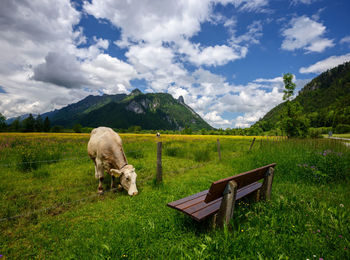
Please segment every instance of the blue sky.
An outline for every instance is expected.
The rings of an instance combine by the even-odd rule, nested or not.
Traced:
[[[4,0],[0,12],[0,112],[8,117],[29,113],[43,113],[76,102],[89,95],[128,93],[137,87],[146,93],[155,92],[167,92],[178,98],[181,94],[190,106],[215,128],[249,127],[273,107],[282,102],[283,90],[282,75],[288,72],[294,74],[298,90],[313,78],[328,69],[350,60],[350,20],[348,16],[350,9],[350,1],[302,0],[192,0],[167,1],[163,0],[77,1],[20,1]]]

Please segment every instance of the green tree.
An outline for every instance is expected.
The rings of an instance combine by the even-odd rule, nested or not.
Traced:
[[[142,128],[140,127],[142,126],[133,125],[135,126],[130,126],[127,130],[127,132],[132,133],[136,133],[140,132]]]
[[[305,137],[308,133],[308,129],[310,125],[310,120],[306,118],[306,117],[303,113],[302,108],[299,102],[295,101],[296,102],[291,102],[290,100],[294,93],[295,88],[296,84],[292,82],[294,76],[290,73],[283,74],[284,88],[284,93],[283,100],[287,100],[285,106],[284,113],[282,113],[282,120],[281,124],[283,129],[288,137]]]
[[[6,119],[0,112],[0,130],[5,129],[7,125],[6,124]]]
[[[81,133],[82,131],[82,125],[80,124],[75,124],[73,127],[73,131],[76,133]]]
[[[290,73],[287,73],[283,75],[284,88],[285,88],[283,92],[284,92],[283,100],[291,101],[290,100],[290,98],[293,96],[296,85],[292,82],[294,75]]]
[[[30,115],[24,120],[23,119],[24,131],[27,132],[34,132],[35,128],[35,120],[32,114],[28,114]]]
[[[44,127],[42,118],[40,114],[36,117],[35,122],[35,131],[40,132],[44,131],[43,130],[43,126]]]
[[[290,137],[306,137],[308,133],[308,129],[310,125],[310,121],[309,120],[303,113],[303,111],[301,105],[297,102],[293,102],[287,101],[281,124],[283,129],[289,138]]]
[[[181,134],[187,135],[191,135],[192,133],[192,129],[187,126],[181,131]]]
[[[12,123],[10,127],[12,131],[19,132],[21,128],[21,124],[20,119],[18,116]]]
[[[64,131],[64,127],[59,125],[56,125],[52,127],[51,132],[55,133],[59,133]]]
[[[50,132],[51,126],[51,124],[49,119],[46,115],[45,121],[44,119],[43,130],[45,132]]]

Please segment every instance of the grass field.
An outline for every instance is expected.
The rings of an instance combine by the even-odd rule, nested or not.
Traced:
[[[86,149],[89,134],[8,134],[0,134],[0,229],[0,254],[6,258],[111,259],[268,259],[350,259],[350,172],[350,150],[339,141],[323,139],[309,140],[285,140],[257,138],[252,150],[248,151],[253,137],[205,136],[180,136],[164,135],[160,138],[163,143],[163,184],[155,186],[156,160],[156,142],[160,140],[152,135],[121,134],[129,164],[135,165],[138,178],[137,182],[139,195],[130,198],[126,192],[107,192],[102,196],[98,196],[93,164],[87,155]],[[231,229],[211,230],[206,222],[198,224],[188,217],[167,207],[166,203],[209,188],[210,182],[274,162],[277,162],[271,201],[252,204],[242,202],[236,207]],[[218,160],[216,138],[220,138],[222,161]],[[105,190],[109,189],[110,179],[107,175],[104,182]]]
[[[346,138],[350,139],[350,133],[346,134],[333,134],[334,137]]]

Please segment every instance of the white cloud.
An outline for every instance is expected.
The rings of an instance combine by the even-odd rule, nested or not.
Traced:
[[[34,74],[32,78],[33,80],[51,83],[56,85],[65,87],[70,88],[79,88],[83,86],[88,84],[88,82],[85,75],[81,69],[79,63],[76,59],[75,55],[70,54],[62,52],[49,52],[45,59],[45,63],[40,64],[34,68]]]
[[[340,40],[341,45],[342,44],[350,44],[350,36],[347,36],[343,38]]]
[[[300,17],[292,19],[289,24],[289,28],[285,29],[282,34],[285,38],[282,43],[281,48],[285,50],[293,51],[297,49],[302,49],[308,52],[323,52],[326,48],[334,46],[333,39],[323,38],[323,36],[326,32],[326,28],[323,24],[313,20],[305,16]]]
[[[308,5],[314,2],[318,1],[320,0],[292,0],[292,4],[296,5],[301,3],[302,4],[308,4]]]
[[[223,45],[219,45],[206,47],[202,47],[198,44],[193,44],[187,40],[183,40],[178,42],[179,48],[176,50],[179,52],[187,55],[187,59],[192,63],[198,66],[203,65],[209,65],[218,66],[227,64],[228,62],[243,58],[246,56],[248,50],[247,47],[231,44],[231,46]]]
[[[86,60],[83,64],[82,62],[81,68],[88,80],[88,86],[92,89],[99,90],[107,94],[111,94],[122,93],[128,92],[132,87],[130,83],[130,80],[137,77],[136,71],[131,65],[120,60],[116,58],[110,56],[106,54],[99,54],[96,58],[91,60]]]
[[[170,43],[167,49],[172,49],[172,52],[186,55],[188,61],[197,66],[203,65],[212,66],[219,66],[224,65],[231,61],[245,57],[247,53],[247,46],[238,44],[244,42],[257,43],[257,38],[261,36],[261,27],[256,23],[248,28],[249,30],[248,35],[243,35],[235,41],[231,41],[230,44],[225,44],[210,46],[203,46],[190,42],[189,38],[193,36],[199,32],[201,23],[209,21],[215,24],[222,23],[224,26],[232,28],[235,24],[235,20],[231,18],[227,18],[219,14],[213,14],[212,11],[213,4],[220,3],[224,5],[231,4],[243,10],[251,11],[255,11],[262,7],[267,5],[268,1],[263,0],[247,1],[216,1],[204,0],[167,2],[160,0],[132,2],[129,1],[103,2],[95,0],[90,3],[85,2],[84,6],[84,10],[97,18],[101,18],[108,19],[112,24],[121,29],[122,34],[121,39],[115,42],[119,47],[130,48],[136,45],[145,45],[160,46],[164,43]]]
[[[247,27],[248,31],[248,32],[244,34],[239,36],[235,36],[235,32],[233,29],[232,32],[233,36],[232,36],[230,41],[235,44],[247,43],[248,44],[258,44],[259,42],[259,38],[261,38],[262,34],[262,23],[259,21],[255,21]]]
[[[261,82],[276,83],[283,83],[283,77],[275,77],[277,78],[269,79],[259,78],[253,81],[256,82],[261,83]]]
[[[41,113],[58,108],[81,99],[90,94],[98,94],[97,90],[101,90],[107,93],[113,93],[128,92],[131,86],[129,81],[137,75],[132,66],[108,55],[102,53],[109,48],[109,40],[93,37],[91,46],[84,48],[77,48],[81,44],[86,44],[87,40],[81,27],[75,28],[81,17],[81,13],[74,9],[70,1],[66,0],[53,2],[43,1],[17,1],[3,0],[0,11],[0,32],[2,36],[0,40],[0,79],[2,88],[0,110],[8,117],[16,116],[26,113]],[[89,87],[90,91],[82,90]]]
[[[246,128],[252,125],[266,114],[266,111],[258,111],[254,112],[250,112],[246,113],[242,116],[238,116],[235,120],[235,127],[238,128]]]
[[[135,1],[105,1],[93,0],[91,3],[87,2],[84,3],[84,10],[97,18],[101,18],[108,19],[115,26],[122,29],[122,40],[123,46],[134,41],[145,41],[149,43],[159,43],[163,41],[175,41],[183,36],[190,37],[200,30],[200,23],[206,20],[211,11],[210,0],[192,1],[169,1],[157,0]]]
[[[239,111],[240,105],[246,115],[240,121],[249,123],[252,117],[249,113],[256,113],[275,104],[280,94],[278,82],[268,81],[256,81],[243,86],[236,86],[227,82],[225,78],[206,69],[210,66],[221,66],[238,59],[246,57],[250,45],[259,43],[262,32],[262,23],[257,20],[247,27],[245,33],[239,35],[235,29],[238,23],[235,17],[226,17],[213,13],[215,4],[234,5],[237,11],[246,12],[265,12],[268,5],[268,0],[225,0],[217,1],[213,0],[171,1],[156,0],[136,1],[84,1],[83,11],[96,17],[106,19],[121,31],[121,37],[115,44],[124,48],[126,60],[121,60],[108,54],[110,43],[107,39],[93,37],[87,40],[82,27],[77,27],[82,14],[74,9],[71,2],[67,0],[57,1],[53,3],[44,1],[15,1],[5,0],[0,11],[0,31],[2,36],[0,40],[0,57],[1,95],[0,110],[7,116],[15,116],[29,112],[40,113],[58,108],[81,99],[90,94],[96,94],[101,91],[108,94],[127,92],[132,88],[130,81],[134,79],[146,80],[148,92],[167,92],[177,97],[182,95],[187,103],[212,124],[217,127],[231,127],[235,122],[223,116],[225,111]],[[208,46],[192,42],[191,38],[200,32],[202,23],[208,21],[223,26],[232,37],[226,41]],[[194,67],[190,72],[186,67],[189,63]],[[268,97],[273,98],[267,102]]]
[[[219,116],[215,110],[204,115],[203,117],[210,125],[214,125],[218,128],[226,128],[231,126],[232,124],[232,122],[226,119],[223,119],[220,115]]]
[[[269,1],[267,0],[218,0],[214,2],[218,2],[224,5],[228,4],[232,4],[241,11],[258,12],[264,12],[269,11],[264,7],[267,7],[269,3]]]
[[[304,74],[309,73],[321,73],[327,70],[337,66],[345,62],[350,61],[350,53],[347,54],[339,56],[332,56],[326,59],[320,61],[308,67],[304,67],[300,68],[299,72]]]

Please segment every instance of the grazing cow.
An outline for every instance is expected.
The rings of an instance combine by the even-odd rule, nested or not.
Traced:
[[[136,185],[136,181],[137,175],[133,166],[128,164],[122,145],[122,141],[118,134],[108,127],[99,127],[92,130],[88,146],[88,153],[90,157],[94,162],[95,166],[95,177],[99,180],[98,193],[102,195],[103,191],[102,183],[104,176],[104,171],[108,172],[112,177],[111,188],[115,189],[115,177],[120,177],[121,187],[126,190],[130,196],[138,195],[138,191]]]

